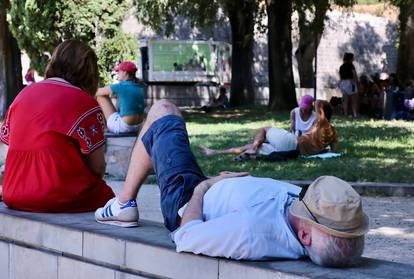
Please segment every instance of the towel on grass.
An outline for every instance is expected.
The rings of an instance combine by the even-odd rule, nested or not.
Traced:
[[[323,153],[312,155],[305,156],[301,156],[301,158],[309,159],[310,158],[320,158],[325,159],[330,158],[334,158],[342,156],[342,153],[338,153],[328,152],[327,153]]]

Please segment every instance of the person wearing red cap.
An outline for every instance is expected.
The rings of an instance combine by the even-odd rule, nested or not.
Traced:
[[[142,87],[137,82],[135,75],[137,69],[135,63],[128,61],[124,61],[112,69],[117,72],[119,83],[115,83],[98,89],[96,96],[97,96],[97,100],[103,110],[107,123],[107,130],[116,134],[123,133],[136,132],[140,129],[140,125],[143,119],[144,109],[144,93]],[[116,95],[118,109],[115,107],[110,98],[111,94]]]
[[[293,109],[290,114],[291,122],[291,132],[297,136],[299,136],[307,132],[311,128],[314,123],[316,119],[316,115],[313,110],[313,104],[314,98],[309,95],[304,95],[301,99],[299,103],[299,107]]]

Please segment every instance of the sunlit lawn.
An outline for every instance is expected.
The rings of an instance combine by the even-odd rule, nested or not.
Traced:
[[[284,128],[289,128],[288,113],[276,114],[267,111],[265,107],[253,107],[249,108],[224,110],[207,114],[195,111],[184,113],[190,138],[191,145],[201,167],[207,175],[216,175],[220,170],[243,171],[249,171],[252,175],[292,180],[312,180],[321,175],[334,175],[346,180],[352,181],[393,182],[414,183],[413,171],[414,159],[414,122],[373,120],[367,119],[355,120],[335,115],[333,119],[333,123],[340,133],[340,146],[343,156],[339,158],[327,159],[301,159],[282,162],[269,162],[252,160],[243,162],[233,162],[233,155],[220,155],[208,157],[203,156],[198,150],[198,145],[203,144],[212,148],[226,148],[244,144],[252,139],[257,129],[264,126],[272,126]]]

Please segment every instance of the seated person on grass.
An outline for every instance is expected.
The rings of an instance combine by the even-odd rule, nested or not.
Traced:
[[[207,179],[200,169],[190,148],[185,123],[178,109],[172,104],[165,101],[161,101],[154,104],[150,111],[134,147],[128,172],[125,182],[118,197],[110,200],[106,205],[95,212],[95,217],[98,222],[126,227],[138,225],[138,212],[135,200],[139,189],[150,169],[154,168],[161,193],[161,207],[166,227],[170,230],[178,252],[184,251],[199,254],[237,259],[258,260],[282,258],[287,259],[297,259],[309,256],[316,264],[328,266],[344,266],[350,264],[362,254],[364,246],[364,235],[368,229],[368,218],[363,211],[360,197],[349,184],[335,177],[321,177],[315,180],[306,191],[294,185],[267,178],[252,177],[245,173],[223,172],[218,176]]]
[[[201,109],[205,111],[206,113],[211,112],[215,109],[220,108],[225,108],[223,109],[229,108],[230,104],[227,96],[227,92],[225,87],[221,86],[219,89],[219,94],[218,98],[213,98],[213,101],[208,104],[207,106],[203,106]]]
[[[138,132],[143,119],[144,109],[144,93],[142,87],[139,85],[135,76],[137,69],[134,63],[129,61],[124,61],[114,68],[117,73],[119,83],[115,83],[105,87],[99,88],[96,94],[97,100],[101,107],[107,121],[107,130],[115,134],[137,132]],[[110,94],[116,95],[117,99],[118,111],[114,106],[110,98]]]
[[[291,126],[290,131],[297,136],[299,136],[307,132],[311,128],[314,123],[316,119],[316,114],[313,110],[313,102],[314,100],[312,96],[308,95],[304,95],[299,102],[299,106],[293,109],[290,114]]]
[[[338,136],[336,129],[329,123],[332,113],[332,107],[328,102],[320,100],[316,102],[317,114],[316,120],[310,130],[298,137],[284,129],[268,127],[261,128],[256,135],[253,142],[242,146],[219,150],[207,148],[206,146],[200,145],[200,151],[206,155],[229,154],[238,154],[237,160],[247,159],[252,156],[259,155],[267,156],[273,153],[289,153],[289,158],[295,158],[300,155],[312,155],[326,152],[328,146],[333,153],[337,150]]]

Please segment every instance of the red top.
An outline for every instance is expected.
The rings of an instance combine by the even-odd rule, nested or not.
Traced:
[[[90,154],[106,143],[103,133],[105,122],[103,114],[96,100],[85,92],[61,79],[54,78],[30,85],[22,90],[9,109],[0,131],[0,140],[9,146],[3,183],[3,199],[8,206],[15,209],[39,212],[81,212],[94,210],[102,206],[114,195],[110,187],[99,177],[93,174],[86,164],[85,155]]]

